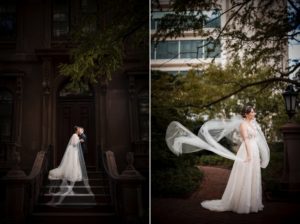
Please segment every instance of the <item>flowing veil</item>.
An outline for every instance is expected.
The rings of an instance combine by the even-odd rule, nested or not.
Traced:
[[[78,182],[82,182],[82,183],[85,188],[87,194],[94,196],[91,190],[89,183],[87,172],[80,141],[74,141],[74,134],[70,139],[67,146],[64,154],[60,164],[57,168],[49,171],[48,178],[50,182],[50,186],[48,194],[52,195],[52,200],[46,204],[51,205],[59,205],[63,204],[63,202],[66,196],[75,194],[73,190],[74,185]],[[76,165],[74,168],[74,164]]]
[[[233,143],[239,145],[242,141],[239,129],[243,119],[241,116],[236,116],[232,118],[224,120],[218,119],[210,120],[203,124],[198,133],[198,136],[193,133],[177,121],[172,121],[167,128],[165,140],[169,148],[174,154],[178,156],[183,153],[191,153],[203,150],[207,150],[215,153],[221,156],[232,160],[236,160],[243,161],[243,158],[238,158],[235,153],[221,145],[219,142],[222,138],[226,137],[228,139]],[[260,155],[261,159],[261,167],[264,168],[268,165],[270,157],[269,147],[268,146],[264,135],[258,123],[253,119],[253,124],[257,131],[257,142],[259,146]]]

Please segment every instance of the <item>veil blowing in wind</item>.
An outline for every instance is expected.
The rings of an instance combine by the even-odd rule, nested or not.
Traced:
[[[214,211],[233,211],[237,213],[244,213],[257,212],[263,209],[262,198],[261,173],[261,168],[266,168],[270,159],[270,151],[265,137],[259,125],[255,119],[255,112],[252,106],[246,105],[242,111],[242,116],[236,116],[230,119],[225,120],[217,119],[207,121],[200,129],[197,136],[177,121],[171,122],[167,128],[165,140],[170,150],[178,156],[184,153],[191,153],[203,150],[207,150],[234,161],[231,173],[225,190],[221,200],[215,200],[205,201],[200,204],[205,208]],[[237,153],[235,153],[221,145],[219,142],[224,137],[228,139],[239,146]]]

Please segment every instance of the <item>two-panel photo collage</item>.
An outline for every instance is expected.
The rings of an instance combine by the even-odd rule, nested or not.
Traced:
[[[234,224],[275,224],[298,223],[300,219],[300,6],[299,0],[0,0],[0,224]]]

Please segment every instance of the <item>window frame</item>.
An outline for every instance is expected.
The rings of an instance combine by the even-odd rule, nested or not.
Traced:
[[[52,0],[51,3],[51,40],[54,41],[60,41],[69,39],[69,35],[71,30],[71,1],[69,0],[63,0],[67,2],[68,7],[68,12],[67,19],[68,17],[67,23],[68,21],[68,31],[66,35],[56,36],[54,34],[54,24],[55,22],[53,16],[54,18],[54,7],[55,1],[62,1],[60,0]]]
[[[0,41],[3,42],[15,42],[17,38],[17,28],[18,24],[17,15],[17,2],[16,0],[13,0],[9,1],[0,1],[0,6],[7,7],[10,5],[12,5],[14,8],[14,13],[10,13],[6,12],[6,14],[10,14],[13,15],[14,23],[14,32],[12,36],[4,36],[4,34],[0,32]],[[1,15],[1,12],[0,14]],[[0,17],[1,19],[1,16]]]
[[[1,131],[0,134],[0,142],[11,142],[13,138],[14,121],[14,117],[15,103],[15,97],[14,93],[10,89],[4,88],[0,88],[0,93],[2,92],[6,92],[10,94],[12,98],[10,102],[11,102],[10,117],[10,128],[9,132],[10,132],[6,139],[2,138],[3,137]],[[2,101],[0,98],[0,102]]]

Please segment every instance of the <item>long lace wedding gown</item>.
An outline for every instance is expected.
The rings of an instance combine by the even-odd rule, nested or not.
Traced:
[[[250,151],[250,161],[246,162],[237,160],[234,163],[226,188],[222,197],[222,199],[218,200],[203,201],[201,204],[204,208],[214,211],[233,211],[237,213],[244,213],[257,212],[263,209],[262,198],[261,172],[260,165],[260,161],[259,148],[256,139],[257,134],[255,130],[247,124],[247,129],[249,141]],[[242,159],[246,159],[247,155],[245,141],[243,141],[237,153],[237,157]]]
[[[270,158],[269,149],[264,135],[255,119],[251,122],[251,126],[247,124],[247,130],[250,148],[250,161],[245,162],[247,153],[245,143],[240,134],[240,125],[244,121],[239,115],[229,120],[210,120],[203,125],[199,131],[198,136],[194,134],[178,122],[174,121],[169,124],[166,133],[166,142],[169,148],[174,154],[179,155],[183,153],[191,153],[203,150],[207,150],[215,153],[223,157],[234,160],[234,164],[224,193],[220,200],[203,201],[201,204],[204,208],[214,211],[233,211],[239,213],[244,213],[257,212],[263,209],[262,198],[261,173],[261,168],[267,167]],[[239,151],[235,154],[223,146],[218,142],[224,137],[239,145]]]
[[[73,182],[80,181],[82,181],[83,177],[87,177],[85,164],[84,161],[82,154],[81,146],[80,142],[79,137],[75,132],[70,139],[65,152],[63,156],[62,160],[60,164],[57,168],[54,169],[49,171],[48,179],[53,180],[65,180]]]
[[[58,167],[49,171],[48,179],[49,179],[51,183],[49,191],[49,194],[53,195],[52,200],[47,205],[58,205],[62,204],[65,197],[74,195],[76,193],[72,190],[76,182],[82,182],[85,188],[87,193],[92,196],[94,195],[91,190],[88,179],[87,171],[81,147],[81,143],[78,135],[75,132],[70,139],[60,164]]]

